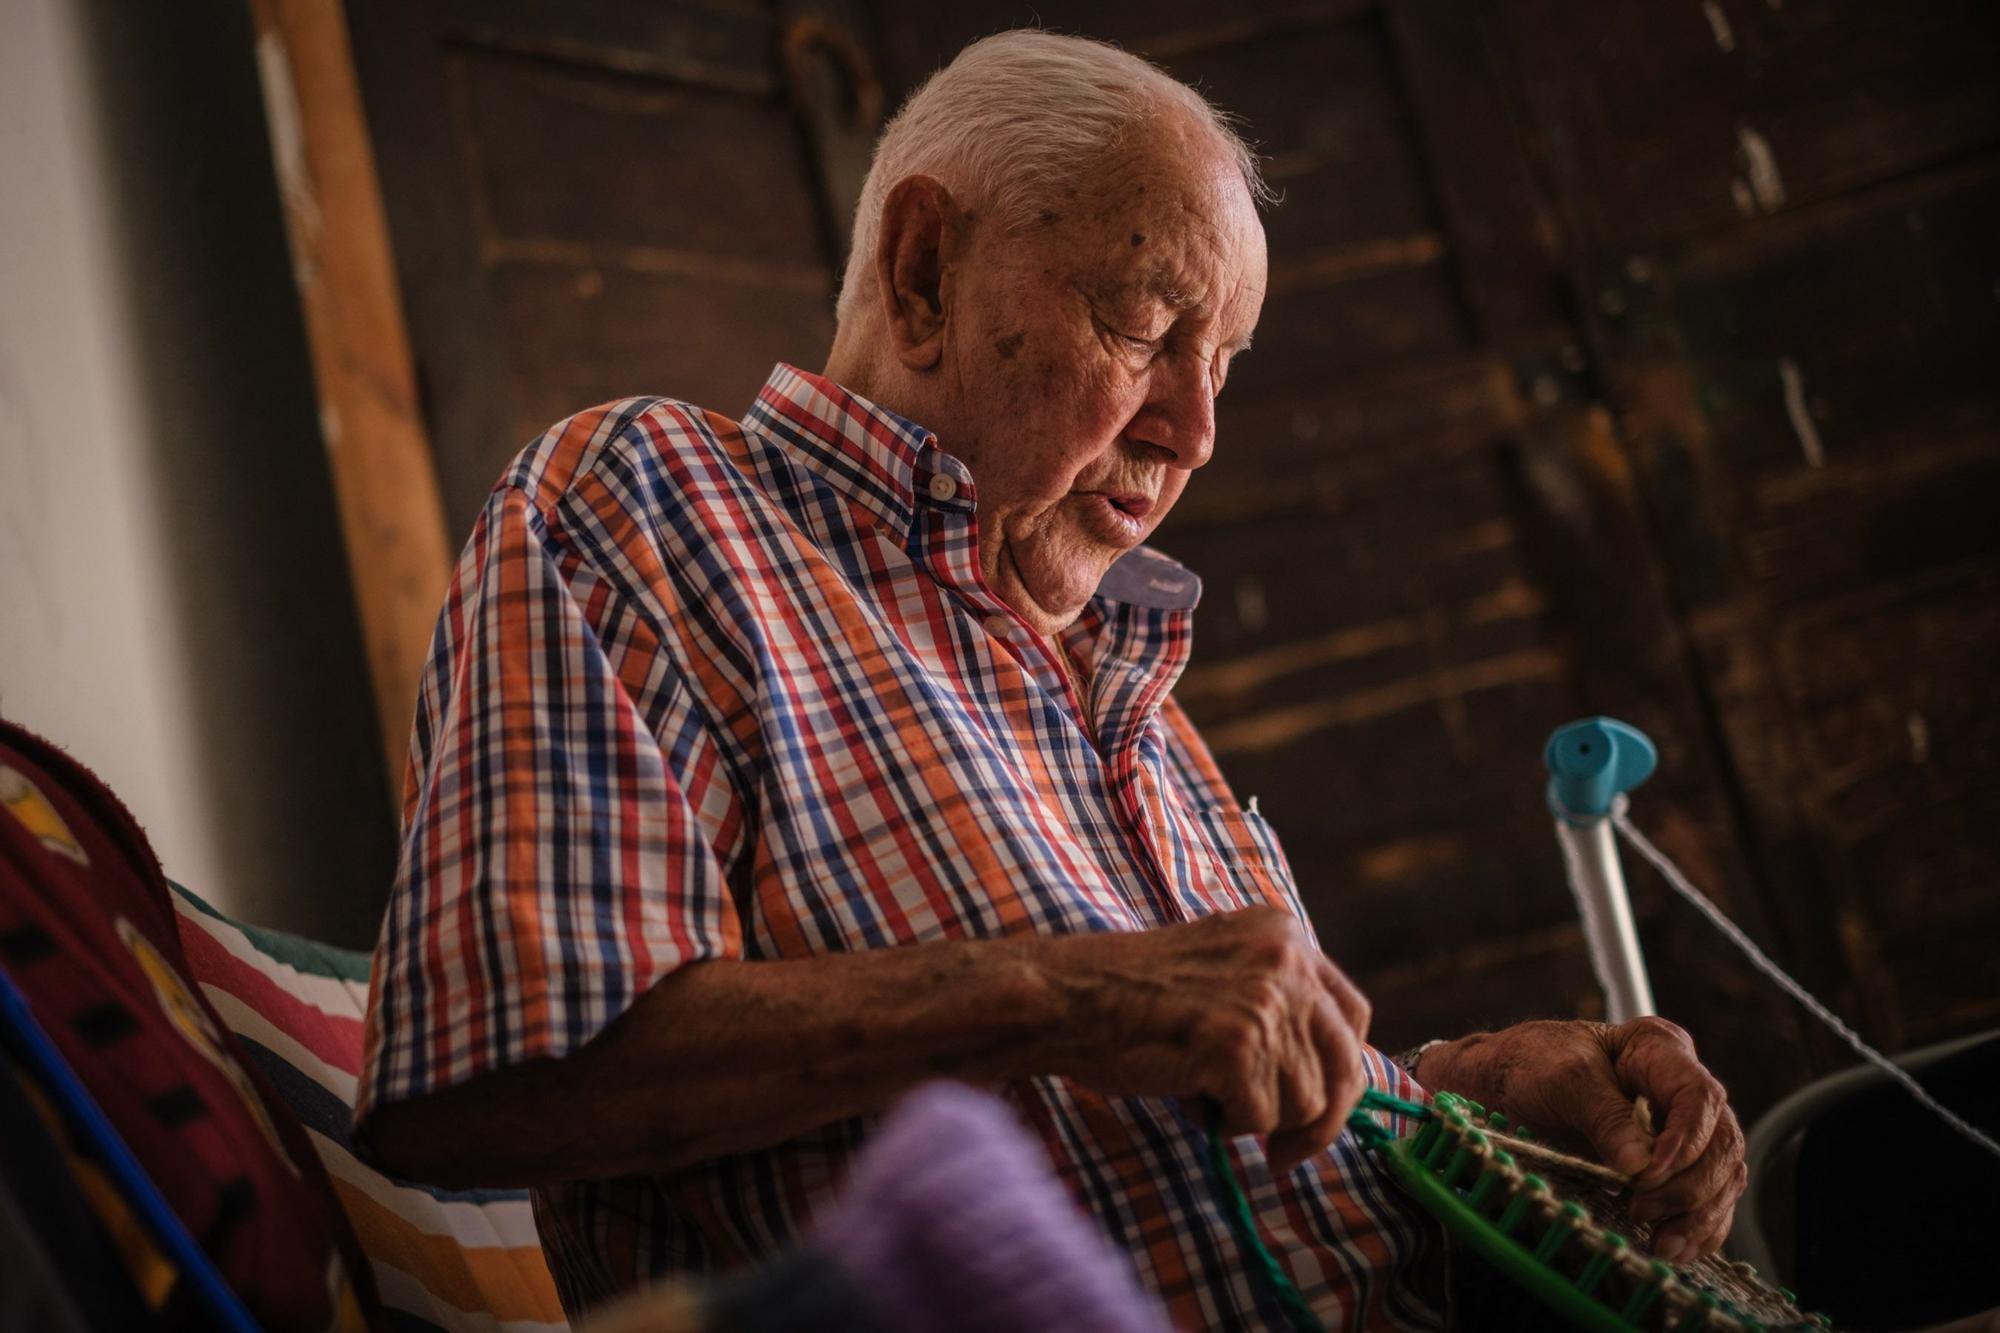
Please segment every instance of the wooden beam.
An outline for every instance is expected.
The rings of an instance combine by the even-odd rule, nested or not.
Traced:
[[[373,155],[340,0],[251,0],[270,136],[320,400],[321,419],[367,655],[391,790],[400,794],[407,739],[425,653],[449,576],[450,561],[431,449],[421,417],[415,375]]]

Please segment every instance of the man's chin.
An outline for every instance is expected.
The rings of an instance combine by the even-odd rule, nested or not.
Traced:
[[[1035,561],[1022,565],[1006,557],[1001,564],[994,591],[1040,632],[1051,635],[1072,624],[1090,600],[1111,563],[1109,559],[1098,562],[1065,562],[1050,569]]]

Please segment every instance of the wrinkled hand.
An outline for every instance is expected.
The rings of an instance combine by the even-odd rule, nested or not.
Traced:
[[[1315,946],[1289,912],[1261,906],[1151,931],[1067,937],[1054,943],[1049,978],[1065,995],[1078,1046],[1061,1071],[1102,1092],[1118,1095],[1207,1096],[1220,1103],[1230,1133],[1266,1135],[1273,1168],[1285,1171],[1333,1143],[1366,1086],[1362,1061],[1371,1008],[1356,986]]]
[[[1670,1262],[1686,1262],[1717,1251],[1729,1231],[1735,1205],[1747,1183],[1743,1134],[1720,1083],[1701,1065],[1687,1032],[1662,1018],[1644,1017],[1617,1026],[1588,1022],[1529,1022],[1495,1033],[1469,1037],[1427,1053],[1420,1074],[1431,1086],[1459,1091],[1538,1129],[1582,1141],[1605,1163],[1633,1177],[1632,1217],[1654,1227],[1654,1252]],[[1643,1095],[1650,1101],[1657,1138],[1650,1143],[1634,1118],[1633,1099]]]

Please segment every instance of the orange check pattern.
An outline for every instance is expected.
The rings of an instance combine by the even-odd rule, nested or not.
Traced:
[[[1044,641],[990,592],[977,569],[973,478],[921,428],[807,373],[779,366],[742,422],[661,399],[631,399],[570,417],[526,449],[495,488],[461,557],[437,630],[415,720],[398,876],[377,954],[358,1114],[522,1060],[573,1051],[673,969],[704,958],[771,959],[1017,933],[1141,930],[1264,901],[1300,911],[1283,853],[1259,815],[1240,809],[1169,691],[1186,663],[1197,579],[1144,547],[1118,562],[1064,642],[1088,669],[1081,698]],[[1053,1077],[1008,1090],[1067,1185],[1187,1328],[1279,1327],[1282,1315],[1251,1274],[1205,1181],[1200,1109],[1168,1099],[1108,1098]],[[537,1193],[537,1222],[573,1314],[651,1275],[722,1269],[774,1251],[797,1234],[869,1128],[855,1120],[669,1177],[581,1183]],[[1411,1278],[1436,1243],[1430,1228],[1348,1136],[1314,1162],[1275,1178],[1251,1138],[1233,1145],[1265,1237],[1330,1327],[1430,1328],[1438,1321]],[[1399,1095],[1416,1095],[1400,1068],[1371,1050],[1370,1080]]]

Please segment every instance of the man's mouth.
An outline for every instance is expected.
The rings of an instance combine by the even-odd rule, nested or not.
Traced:
[[[1085,522],[1096,537],[1107,545],[1122,548],[1134,546],[1144,539],[1147,531],[1146,518],[1154,510],[1156,503],[1150,496],[1135,492],[1089,491],[1079,493],[1078,499],[1082,499]]]

